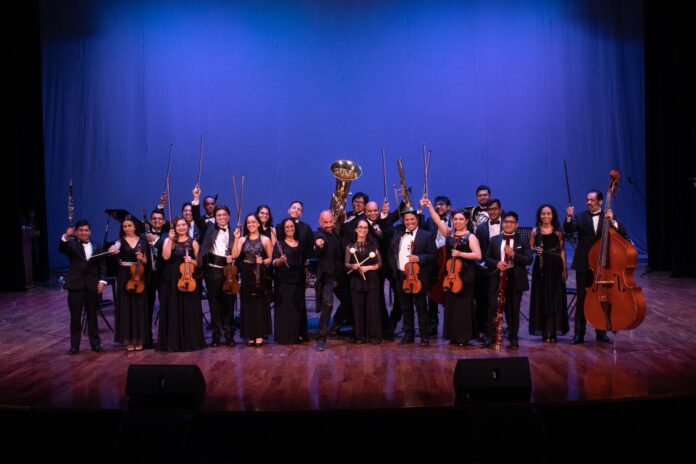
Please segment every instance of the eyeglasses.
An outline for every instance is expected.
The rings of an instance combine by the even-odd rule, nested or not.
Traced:
[[[501,221],[505,224],[515,224],[518,222],[514,220],[503,220],[505,221]]]

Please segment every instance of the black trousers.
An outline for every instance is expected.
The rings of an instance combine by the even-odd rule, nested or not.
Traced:
[[[349,297],[349,291],[344,281],[323,277],[315,282],[316,303],[320,308],[320,328],[319,339],[326,339],[329,332],[329,322],[333,310],[334,296],[335,294],[339,301],[339,306],[334,317],[334,325],[339,325],[348,318],[349,305],[345,304]]]
[[[397,281],[396,293],[403,316],[403,328],[405,337],[415,337],[414,305],[418,314],[419,332],[421,338],[428,338],[430,330],[429,321],[429,317],[427,305],[427,289],[423,288],[421,292],[416,294],[408,293],[404,292],[402,285],[403,283],[402,278]]]
[[[586,327],[587,323],[584,312],[584,305],[587,287],[593,282],[594,278],[593,272],[590,270],[585,271],[576,271],[576,280],[577,302],[574,318],[574,331],[575,335],[584,335],[586,331]],[[599,335],[606,334],[606,331],[596,329],[596,333]]]
[[[227,342],[232,341],[234,335],[235,329],[233,324],[236,295],[225,293],[222,289],[225,278],[224,276],[223,269],[213,268],[207,265],[204,274],[211,318],[211,322],[212,338],[213,342],[219,342],[223,333]]]
[[[81,316],[83,308],[86,310],[87,320],[88,333],[91,346],[94,347],[100,343],[97,319],[97,310],[99,302],[99,293],[95,291],[84,290],[68,290],[68,303],[70,314],[70,336],[72,348],[79,348],[81,336]]]

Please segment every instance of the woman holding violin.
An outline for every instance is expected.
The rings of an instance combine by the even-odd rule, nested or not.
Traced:
[[[375,345],[381,343],[382,339],[381,307],[379,296],[381,281],[377,271],[383,266],[379,249],[379,244],[368,236],[370,226],[367,219],[357,219],[355,224],[353,241],[346,246],[345,253],[345,266],[350,278],[351,299],[354,317],[354,343],[359,344],[369,341]]]
[[[543,336],[543,341],[553,343],[557,342],[557,334],[564,335],[569,331],[567,312],[566,287],[565,282],[567,280],[566,257],[564,246],[564,236],[562,232],[556,209],[552,205],[544,204],[538,208],[536,215],[536,227],[532,229],[530,236],[530,245],[535,255],[535,259],[532,270],[532,278],[529,317],[529,335]]]
[[[127,351],[141,351],[144,344],[151,344],[148,321],[147,296],[144,274],[148,259],[148,244],[145,236],[140,236],[138,231],[137,220],[128,214],[122,221],[120,232],[120,237],[108,251],[119,255],[119,267],[117,277],[117,291],[115,299],[115,342],[127,345]]]
[[[199,250],[199,244],[188,235],[189,225],[183,217],[178,217],[173,220],[174,227],[169,233],[163,244],[162,255],[165,265],[163,272],[159,320],[158,342],[157,349],[163,351],[190,351],[205,348],[205,341],[202,322],[202,311],[200,295],[193,275]]]
[[[304,247],[300,246],[295,222],[290,218],[286,218],[278,225],[284,230],[284,238],[276,243],[273,249],[273,262],[275,282],[274,329],[274,340],[281,344],[292,344],[308,340],[307,327],[307,316],[304,304],[305,282],[304,264],[306,257]]]
[[[477,237],[468,230],[468,215],[463,209],[452,213],[452,229],[448,228],[446,224],[439,216],[428,199],[424,198],[420,203],[429,210],[430,214],[440,233],[446,237],[445,243],[447,260],[445,265],[446,273],[442,283],[445,296],[443,334],[443,338],[450,340],[450,344],[466,347],[468,341],[477,337],[478,333],[474,301],[476,273],[474,262],[481,259],[481,250]]]
[[[241,284],[241,304],[240,313],[241,333],[242,337],[247,338],[247,346],[262,346],[264,337],[272,333],[270,310],[269,285],[267,281],[267,266],[271,265],[272,257],[271,239],[260,233],[260,222],[256,214],[247,214],[244,223],[244,235],[240,237],[239,228],[235,232],[235,242],[232,257],[238,257],[240,262]]]

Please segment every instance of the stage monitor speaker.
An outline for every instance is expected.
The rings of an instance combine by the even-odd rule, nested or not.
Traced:
[[[461,359],[457,361],[454,376],[455,399],[457,404],[511,402],[528,402],[531,398],[531,376],[528,357],[523,357],[506,358]]]
[[[127,374],[126,394],[129,398],[129,408],[134,409],[196,409],[202,405],[206,388],[205,380],[197,365],[130,365]]]

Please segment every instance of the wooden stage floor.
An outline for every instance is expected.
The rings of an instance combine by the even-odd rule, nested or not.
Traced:
[[[55,287],[38,287],[23,293],[0,294],[0,408],[124,409],[128,405],[125,393],[127,368],[132,364],[198,364],[205,378],[207,387],[203,411],[266,411],[361,410],[379,408],[445,407],[454,404],[453,373],[458,359],[526,356],[530,360],[533,387],[532,402],[539,405],[649,398],[693,397],[696,392],[696,279],[672,279],[665,273],[641,274],[642,266],[635,274],[648,302],[648,315],[640,328],[613,336],[616,344],[601,346],[595,343],[593,335],[587,337],[588,343],[576,347],[569,344],[572,333],[560,338],[556,345],[543,344],[539,338],[527,335],[527,322],[522,317],[520,350],[503,349],[499,352],[477,346],[462,348],[450,345],[439,336],[429,347],[385,342],[380,346],[351,344],[348,338],[329,340],[327,352],[315,352],[313,343],[286,347],[272,343],[260,348],[249,348],[245,346],[211,348],[190,353],[130,352],[112,342],[112,335],[100,318],[100,329],[105,352],[97,354],[91,352],[85,335],[78,356],[69,356],[67,292]],[[112,306],[104,308],[105,315],[113,322],[113,310]],[[527,314],[527,294],[523,302],[523,312]],[[575,283],[572,274],[568,284]]]

